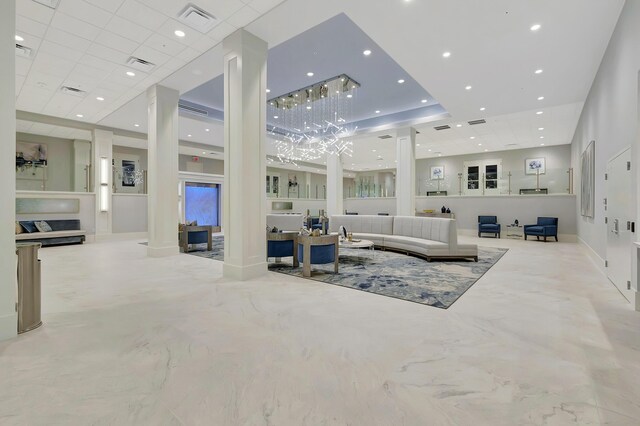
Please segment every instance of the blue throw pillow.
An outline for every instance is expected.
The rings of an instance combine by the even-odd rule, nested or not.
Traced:
[[[21,221],[20,223],[21,225],[27,233],[30,233],[39,232],[35,225],[33,221]]]

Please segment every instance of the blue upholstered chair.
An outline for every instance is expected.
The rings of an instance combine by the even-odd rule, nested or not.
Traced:
[[[524,238],[526,241],[528,235],[536,236],[538,241],[543,236],[546,243],[548,237],[555,237],[555,240],[558,241],[558,218],[552,217],[538,217],[536,225],[524,225]]]
[[[483,233],[487,233],[494,234],[494,237],[500,238],[501,230],[501,225],[497,223],[497,216],[478,216],[478,237],[481,237]]]
[[[317,237],[309,236],[298,236],[297,253],[298,261],[302,263],[303,267],[303,277],[311,277],[311,265],[318,264],[323,264],[334,263],[334,272],[338,274],[339,240],[339,236],[337,235],[325,235]]]
[[[276,258],[276,261],[281,258],[289,257],[293,257],[293,267],[299,267],[298,259],[295,252],[295,248],[297,244],[298,234],[297,232],[280,232],[276,233],[272,232],[267,232],[267,258]]]

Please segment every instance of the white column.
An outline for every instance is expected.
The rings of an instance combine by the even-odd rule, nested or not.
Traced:
[[[344,214],[343,183],[343,163],[341,155],[333,154],[327,154],[327,216],[338,215]]]
[[[224,62],[224,133],[225,137],[224,164],[225,183],[224,198],[224,260],[223,273],[225,277],[236,280],[245,280],[261,276],[267,273],[265,232],[266,226],[266,196],[264,188],[266,176],[266,71],[267,43],[244,30],[240,29],[223,40]]]
[[[93,174],[94,190],[96,194],[96,240],[106,237],[112,233],[112,202],[113,168],[112,164],[113,158],[112,152],[113,144],[113,132],[99,129],[93,129]]]
[[[15,167],[16,130],[15,105],[15,18],[15,1],[8,1],[2,4],[2,12],[0,16],[0,56],[4,62],[0,66],[0,203],[4,206],[0,210],[0,340],[8,339],[17,335],[17,318],[15,310],[16,296],[16,264],[15,241],[15,188],[16,184]]]
[[[151,257],[161,257],[174,255],[179,253],[178,242],[178,225],[179,221],[178,204],[178,112],[179,91],[158,85],[154,85],[147,90],[148,108],[148,246],[147,254]]]
[[[397,161],[396,184],[397,216],[415,216],[415,190],[416,186],[415,173],[415,146],[416,130],[413,128],[398,129],[397,136]]]

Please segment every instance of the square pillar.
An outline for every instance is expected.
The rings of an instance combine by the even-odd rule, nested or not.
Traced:
[[[148,108],[148,233],[149,244],[147,252],[149,257],[161,257],[179,254],[178,239],[178,226],[179,222],[178,203],[178,112],[179,91],[158,85],[154,85],[147,90]]]
[[[397,150],[396,192],[397,208],[397,216],[415,216],[415,190],[416,186],[415,173],[415,148],[416,130],[413,128],[398,129],[397,136]]]
[[[97,240],[112,233],[112,199],[113,177],[113,157],[112,153],[113,145],[113,132],[99,129],[94,129],[92,134],[93,156],[93,175],[94,189],[96,196],[96,240]]]
[[[0,66],[0,130],[0,203],[4,206],[0,210],[0,340],[8,339],[17,335],[17,317],[15,309],[16,297],[16,274],[15,221],[16,177],[15,173],[16,125],[16,117],[15,102],[16,98],[15,79],[15,0],[3,2],[0,18],[0,55],[4,63]]]
[[[338,215],[344,214],[343,181],[343,165],[342,156],[338,154],[327,154],[327,216]]]
[[[243,29],[239,29],[223,40],[224,62],[224,136],[225,148],[224,175],[225,175],[223,228],[224,232],[224,260],[223,273],[225,277],[236,280],[245,280],[261,276],[267,273],[265,232],[266,226],[266,196],[264,188],[266,176],[266,73],[267,43]]]

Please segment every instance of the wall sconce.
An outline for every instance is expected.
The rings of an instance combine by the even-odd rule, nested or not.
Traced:
[[[100,212],[108,212],[109,208],[109,175],[110,171],[109,162],[107,157],[100,157],[100,181],[99,200]]]

